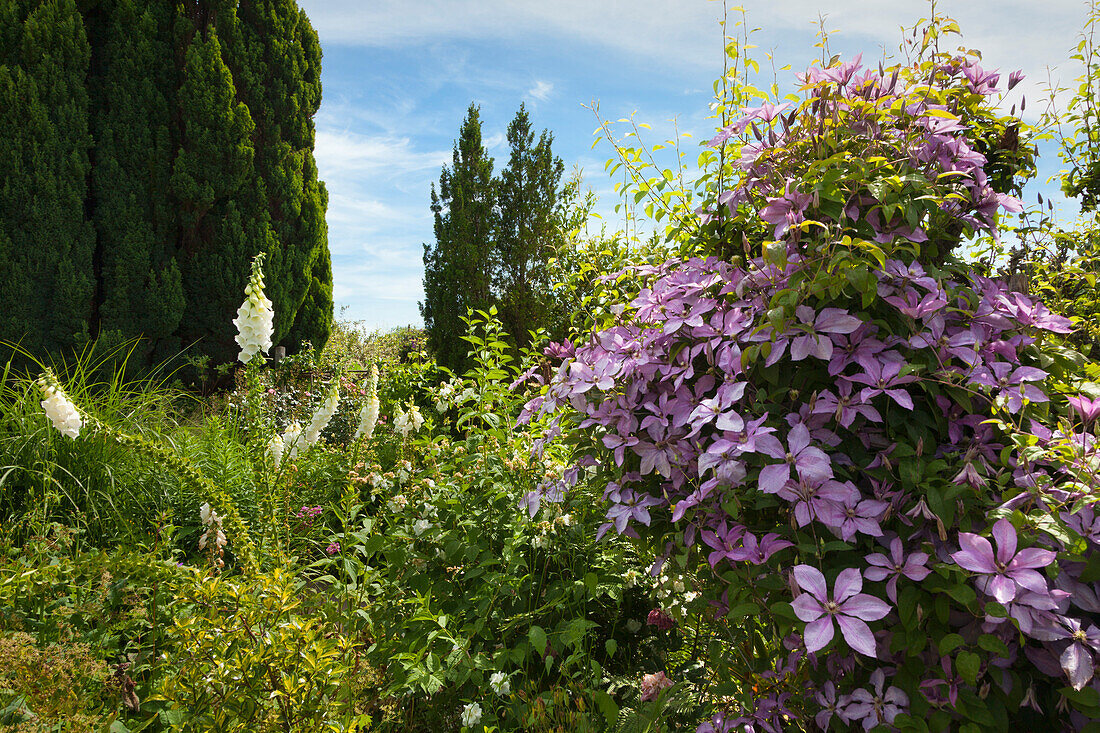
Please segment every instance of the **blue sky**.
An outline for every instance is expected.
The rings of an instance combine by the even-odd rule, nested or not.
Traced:
[[[554,135],[554,150],[568,168],[581,167],[586,185],[600,196],[599,210],[609,230],[621,228],[612,181],[604,172],[604,163],[614,152],[605,142],[591,148],[598,120],[586,106],[598,101],[602,118],[613,120],[631,116],[654,127],[648,142],[662,142],[676,126],[700,142],[714,134],[707,105],[713,100],[712,83],[722,70],[722,2],[702,0],[299,0],[318,32],[323,50],[323,101],[317,117],[316,159],[329,193],[328,224],[338,316],[371,330],[422,324],[417,305],[422,296],[422,245],[433,239],[429,189],[450,159],[454,139],[471,101],[480,105],[484,139],[498,170],[508,159],[504,131],[521,103],[526,103],[534,129],[548,128]],[[744,3],[756,57],[769,84],[773,57],[781,88],[821,53],[814,47],[818,15],[826,17],[832,51],[847,58],[860,51],[869,62],[897,52],[902,29],[928,15],[928,3],[916,0],[748,0]],[[939,0],[936,10],[959,21],[965,46],[982,50],[986,68],[1023,69],[1027,77],[1008,101],[1026,97],[1029,119],[1044,110],[1048,79],[1067,87],[1079,71],[1068,59],[1087,11],[1081,0]],[[1043,178],[1057,171],[1060,164],[1049,145],[1044,152]],[[1058,186],[1035,187],[1046,196]],[[741,15],[731,11],[728,31]]]

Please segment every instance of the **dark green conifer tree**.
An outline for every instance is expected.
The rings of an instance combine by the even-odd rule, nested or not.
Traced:
[[[97,297],[99,338],[115,341],[143,334],[145,354],[152,351],[157,362],[174,354],[182,347],[176,333],[184,315],[185,301],[176,249],[176,211],[167,195],[174,157],[171,121],[175,74],[171,29],[174,8],[165,3],[148,3],[143,0],[114,0],[97,3],[84,14],[93,49],[90,88],[94,141],[90,207],[96,230]]]
[[[85,86],[90,52],[84,26],[74,0],[12,1],[0,3],[0,128],[4,131],[0,150],[0,296],[0,339],[17,342],[36,354],[78,346],[86,336],[92,313],[94,231],[85,214],[89,160],[88,102]]]
[[[315,137],[313,118],[321,102],[321,51],[317,35],[295,0],[259,0],[241,4],[233,11],[219,13],[216,23],[239,97],[250,110],[255,127],[252,135],[256,186],[251,203],[258,230],[256,236],[266,242],[269,291],[275,310],[275,342],[324,344],[332,325],[332,279],[325,218],[327,193],[318,176],[312,151]]]
[[[552,299],[552,284],[547,263],[564,241],[558,211],[564,165],[551,151],[553,135],[545,129],[536,143],[526,108],[522,105],[507,130],[507,140],[511,149],[509,162],[501,174],[498,190],[499,224],[494,248],[495,254],[494,281],[499,294],[501,319],[505,329],[521,347],[530,343],[530,332],[547,325]]]
[[[471,103],[454,147],[451,167],[444,167],[441,174],[438,193],[433,185],[430,205],[434,215],[435,242],[424,246],[424,299],[420,305],[430,348],[439,363],[460,373],[468,367],[465,317],[469,309],[486,310],[493,304],[492,280],[493,244],[497,225],[496,184],[493,175],[493,162],[482,143],[479,108]]]
[[[295,0],[97,0],[76,4],[75,0],[0,0],[0,118],[6,132],[0,140],[0,287],[0,340],[20,341],[37,355],[79,344],[86,334],[115,339],[143,335],[157,361],[195,343],[192,353],[225,363],[236,357],[232,319],[241,299],[253,255],[267,252],[267,282],[276,313],[275,341],[293,349],[306,340],[319,347],[327,340],[332,318],[332,279],[325,221],[327,195],[313,160],[314,116],[320,102],[320,48],[316,34]]]

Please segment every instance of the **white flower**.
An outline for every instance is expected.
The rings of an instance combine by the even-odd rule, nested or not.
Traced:
[[[426,519],[422,518],[413,523],[413,530],[417,537],[421,535],[433,525]]]
[[[424,420],[417,406],[410,400],[408,404],[408,412],[403,411],[400,405],[395,408],[396,412],[394,422],[395,429],[404,437],[419,430],[423,424]]]
[[[285,449],[290,450],[285,456],[292,460],[297,456],[298,452],[304,441],[301,438],[302,431],[300,426],[296,421],[289,424],[282,434],[282,441]]]
[[[404,510],[408,502],[407,498],[403,494],[398,494],[391,498],[388,503],[391,512],[396,513]]]
[[[309,424],[302,435],[305,445],[312,445],[318,441],[321,433],[328,424],[337,409],[339,401],[338,387],[334,384],[322,403],[318,407],[314,413]]]
[[[492,674],[489,681],[490,686],[495,693],[502,697],[507,697],[510,693],[510,683],[506,675],[503,672],[499,671]]]
[[[372,365],[368,386],[367,400],[360,413],[360,423],[354,435],[354,440],[363,437],[369,439],[373,433],[379,413],[380,407],[377,391],[378,374],[376,365]]]
[[[240,348],[239,360],[247,365],[257,352],[267,352],[272,347],[273,323],[274,313],[272,303],[263,293],[262,264],[264,253],[260,253],[253,259],[251,277],[245,289],[246,299],[237,311],[237,318],[232,321],[239,331],[236,340]]]
[[[282,460],[285,447],[285,443],[282,435],[276,434],[268,442],[266,451],[272,458],[275,467],[278,468]]]
[[[424,422],[424,419],[421,414],[418,407],[410,402],[410,408],[408,412],[408,418],[412,426],[412,432],[418,432]]]
[[[45,398],[40,403],[55,428],[64,435],[74,439],[78,437],[83,424],[83,420],[74,403],[70,400],[57,382],[52,372],[48,370],[37,380]]]
[[[471,703],[465,706],[461,715],[461,722],[463,726],[470,727],[480,722],[482,714],[482,709],[478,703]]]

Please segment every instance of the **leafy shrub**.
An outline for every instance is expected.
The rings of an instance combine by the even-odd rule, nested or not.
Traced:
[[[805,73],[805,100],[746,108],[710,142],[732,166],[709,180],[700,226],[683,219],[677,233],[685,250],[703,252],[731,239],[746,243],[738,262],[700,257],[612,274],[609,280],[642,279],[639,295],[587,337],[549,350],[562,363],[524,416],[550,415],[549,433],[576,447],[575,472],[590,467],[609,507],[602,529],[639,538],[658,561],[696,569],[725,640],[714,647],[707,673],[715,717],[698,731],[892,725],[906,730],[987,729],[1024,721],[1039,729],[1079,728],[1100,718],[1100,682],[1092,675],[1100,634],[1094,630],[1096,537],[1092,517],[1095,439],[1087,423],[1099,410],[1082,401],[1069,420],[1056,390],[1071,390],[1082,358],[1058,344],[1069,322],[1000,282],[973,273],[952,254],[965,236],[997,236],[997,211],[1020,209],[1007,192],[1031,164],[1026,140],[1010,151],[989,148],[1001,128],[1025,129],[1019,121],[996,117],[987,101],[1000,79],[971,56],[936,53],[937,35],[953,27],[945,20],[926,29],[918,62],[885,70],[863,69],[858,59]],[[766,232],[755,252],[747,232]]]

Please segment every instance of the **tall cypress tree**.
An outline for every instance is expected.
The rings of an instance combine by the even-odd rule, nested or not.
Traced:
[[[551,152],[552,134],[544,129],[536,143],[526,108],[522,105],[507,129],[507,140],[511,149],[509,161],[501,174],[498,195],[500,217],[495,246],[497,264],[494,270],[495,283],[500,296],[501,319],[506,331],[511,334],[518,346],[526,346],[530,340],[530,332],[546,325],[552,300],[551,283],[547,262],[562,242],[558,210],[564,163]]]
[[[82,0],[79,13],[74,0],[9,0],[0,3],[0,121],[6,124],[0,147],[0,282],[0,340],[19,341],[37,354],[78,345],[86,332],[113,339],[144,334],[156,360],[196,341],[197,353],[232,362],[236,354],[232,321],[254,253],[267,251],[269,293],[277,313],[275,340],[293,348],[305,339],[319,347],[327,340],[332,318],[332,276],[324,217],[328,197],[313,160],[313,117],[320,103],[320,45],[306,15],[290,0]]]
[[[488,309],[492,304],[492,254],[497,218],[493,162],[482,143],[479,108],[471,103],[454,147],[451,167],[442,169],[438,193],[433,185],[430,205],[434,215],[435,243],[424,245],[424,301],[419,304],[430,346],[439,363],[461,373],[468,367],[466,335],[466,327],[462,320],[468,309]]]
[[[321,51],[317,36],[295,0],[258,0],[241,4],[233,11],[219,13],[216,21],[239,98],[249,107],[255,126],[253,136],[255,180],[261,182],[249,203],[258,228],[257,236],[267,243],[269,295],[276,310],[275,341],[324,343],[332,326],[332,279],[325,218],[327,193],[319,178],[312,152],[315,138],[313,119],[321,101]]]
[[[0,339],[19,342],[35,354],[77,346],[85,337],[92,312],[94,230],[85,215],[90,142],[85,84],[90,52],[81,17],[73,0],[22,1],[3,3],[0,12],[0,125],[5,134],[0,149],[0,272],[0,302],[5,307],[0,317]]]
[[[248,261],[258,249],[266,249],[262,222],[253,217],[255,189],[259,184],[254,173],[252,136],[255,124],[245,103],[238,101],[232,75],[222,59],[222,48],[216,29],[211,25],[196,28],[183,26],[179,32],[190,40],[186,48],[182,82],[178,94],[178,110],[181,118],[180,145],[173,164],[169,188],[177,203],[180,220],[179,241],[186,309],[179,333],[186,342],[202,340],[202,351],[213,356],[216,361],[230,361],[234,352],[234,327],[225,314],[231,314],[240,301],[240,284]]]
[[[185,302],[176,249],[175,208],[166,196],[154,193],[168,191],[175,149],[170,131],[175,74],[171,32],[172,8],[163,3],[147,3],[141,0],[113,0],[93,6],[84,15],[93,46],[91,91],[92,122],[94,138],[91,211],[98,238],[96,250],[98,323],[99,337],[115,340],[144,334],[147,353],[154,350],[157,360],[173,355],[181,346],[175,333],[184,315]]]

